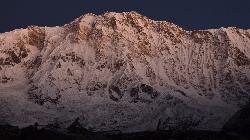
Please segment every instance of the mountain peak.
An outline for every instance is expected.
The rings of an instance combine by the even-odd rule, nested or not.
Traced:
[[[82,123],[87,127],[95,128],[97,130],[120,130],[124,131],[141,130],[154,130],[158,123],[162,129],[171,129],[182,125],[187,122],[195,122],[196,126],[190,126],[198,129],[219,130],[231,115],[248,102],[250,95],[250,34],[249,30],[230,28],[190,31],[186,31],[172,23],[164,21],[154,21],[135,12],[126,12],[120,13],[108,12],[101,15],[89,14],[84,15],[61,27],[43,27],[31,26],[26,29],[21,29],[6,33],[0,35],[0,119],[0,124],[5,122],[20,126],[38,122],[45,124],[55,120],[62,125],[79,117]]]

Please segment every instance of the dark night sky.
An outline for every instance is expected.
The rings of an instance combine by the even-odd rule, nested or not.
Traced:
[[[101,14],[107,11],[113,11],[117,12],[126,11],[136,11],[154,20],[166,20],[177,24],[187,30],[198,29],[215,28],[231,26],[235,26],[241,28],[250,28],[250,0],[150,0],[99,0],[1,0],[0,5],[0,32],[10,31],[16,28],[24,28],[30,25],[49,26],[63,25],[84,14],[91,12],[97,14]]]

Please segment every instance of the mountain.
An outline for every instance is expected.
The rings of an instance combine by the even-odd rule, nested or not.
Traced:
[[[250,30],[245,30],[232,27],[216,29],[187,31],[172,23],[164,21],[155,21],[135,12],[128,12],[118,13],[111,12],[101,15],[87,14],[78,18],[72,22],[60,27],[43,27],[31,26],[26,29],[19,29],[9,32],[0,34],[0,124],[8,123],[12,125],[25,126],[38,122],[42,124],[59,123],[61,127],[65,127],[78,117],[82,125],[89,129],[97,131],[120,130],[125,132],[132,131],[142,131],[160,129],[187,129],[220,130],[233,114],[242,108],[249,101],[250,91]]]

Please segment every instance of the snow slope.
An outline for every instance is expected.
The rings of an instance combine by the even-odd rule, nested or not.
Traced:
[[[117,13],[112,12],[101,15],[87,14],[61,27],[43,27],[31,26],[26,29],[19,29],[6,33],[0,34],[0,123],[9,123],[13,125],[25,126],[37,122],[44,124],[58,122],[64,127],[68,126],[78,116],[84,126],[96,130],[113,130],[132,131],[155,130],[160,121],[160,129],[170,129],[185,125],[189,122],[197,122],[196,129],[219,130],[228,119],[238,110],[248,102],[250,91],[250,30],[239,29],[234,27],[206,30],[186,31],[174,24],[164,21],[153,21],[135,12],[129,12]]]

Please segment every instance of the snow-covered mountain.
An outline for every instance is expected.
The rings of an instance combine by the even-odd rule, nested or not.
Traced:
[[[37,122],[44,124],[58,122],[63,127],[68,125],[75,119],[79,117],[82,124],[87,128],[91,128],[95,130],[112,130],[133,131],[154,130],[158,127],[162,129],[173,129],[184,126],[192,126],[199,129],[219,130],[232,115],[248,102],[250,94],[250,30],[239,29],[234,27],[215,29],[191,31],[187,31],[171,23],[164,21],[153,21],[135,12],[128,12],[118,13],[110,12],[102,15],[87,14],[61,27],[42,27],[32,26],[25,29],[19,29],[6,33],[0,34],[0,123],[9,123],[13,125],[24,126]]]

